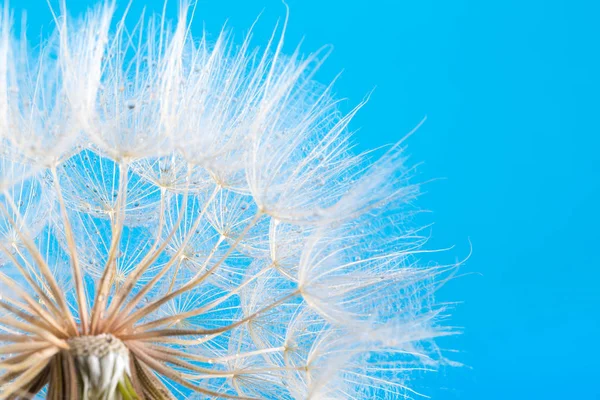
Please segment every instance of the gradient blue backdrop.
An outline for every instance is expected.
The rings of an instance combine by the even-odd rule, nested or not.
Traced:
[[[465,334],[444,344],[459,351],[453,357],[469,367],[444,369],[438,377],[425,380],[419,385],[425,393],[440,399],[600,399],[599,335],[600,271],[598,260],[600,172],[599,164],[600,54],[599,7],[595,1],[527,1],[335,0],[288,0],[291,8],[288,51],[304,36],[303,49],[308,52],[330,43],[335,50],[316,78],[327,83],[343,68],[344,72],[337,86],[338,95],[348,98],[347,108],[359,102],[368,91],[377,87],[369,103],[353,122],[360,150],[397,141],[426,114],[429,121],[408,143],[413,162],[424,161],[419,179],[446,178],[427,185],[420,205],[434,212],[433,247],[457,246],[441,257],[453,259],[468,255],[470,240],[474,251],[462,271],[478,273],[453,281],[438,295],[443,301],[460,300],[452,322],[465,328]],[[197,33],[205,26],[215,36],[227,18],[229,26],[242,35],[263,9],[255,43],[264,43],[276,19],[285,15],[280,0],[200,0],[195,23]],[[31,35],[52,24],[44,0],[11,1],[17,12],[27,7]],[[160,11],[163,0],[133,0],[134,15],[146,4],[149,10]],[[70,9],[77,14],[93,1],[69,0]],[[175,15],[175,0],[169,12]]]

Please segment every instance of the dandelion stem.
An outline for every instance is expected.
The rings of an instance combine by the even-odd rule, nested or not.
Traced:
[[[259,211],[241,233],[236,240],[218,262],[204,274],[198,278],[194,278],[188,283],[177,290],[166,295],[145,307],[139,310],[126,319],[122,324],[115,328],[119,330],[128,325],[136,322],[170,300],[192,289],[202,282],[216,270],[220,267],[220,265],[224,262],[254,225],[255,225],[263,214]],[[172,257],[170,264],[177,257],[182,250],[184,246],[182,245],[179,252]],[[197,221],[198,222],[208,207],[207,203]],[[132,302],[127,309],[128,313],[136,303]],[[155,283],[161,275],[159,274],[151,283]],[[191,232],[195,231],[197,224],[191,229]],[[166,266],[161,272],[166,272]]]
[[[112,225],[112,238],[107,260],[98,288],[95,299],[95,303],[92,311],[91,326],[91,331],[94,335],[98,333],[98,326],[105,308],[111,281],[108,276],[112,274],[115,268],[115,261],[120,244],[120,240],[123,228],[123,220],[125,216],[126,208],[126,203],[128,180],[128,164],[125,162],[119,165],[120,170],[118,196],[116,203],[117,213]]]
[[[57,353],[58,349],[45,342],[43,346],[32,346],[33,350],[25,352],[17,352],[19,355],[3,360],[0,364],[0,369],[12,372],[18,372],[27,370],[42,359],[47,359]]]
[[[62,193],[62,190],[57,172],[55,166],[51,170],[61,211],[71,262],[73,276],[76,292],[79,314],[81,330],[84,335],[87,335],[89,330],[88,313],[85,288],[79,263],[75,241],[70,221],[67,212]]]
[[[22,388],[27,387],[31,382],[35,380],[39,373],[41,373],[48,364],[49,359],[47,358],[39,361],[13,381],[8,384],[2,388],[2,393],[0,393],[0,399],[8,399],[12,397],[15,393],[22,393]],[[0,378],[0,382],[4,380],[4,376]]]
[[[181,256],[178,262],[177,262],[175,270],[172,277],[171,282],[167,291],[167,293],[171,293],[176,282],[177,277],[182,263],[183,262],[183,258]]]
[[[68,347],[67,343],[63,340],[59,339],[46,329],[40,328],[36,326],[27,324],[16,319],[6,316],[0,318],[0,323],[13,327],[24,332],[30,333],[48,341],[49,342],[60,348],[67,349]]]
[[[300,290],[293,291],[280,299],[244,318],[236,322],[223,327],[211,329],[199,330],[166,329],[150,331],[121,335],[122,340],[152,340],[159,338],[177,336],[198,336],[218,334],[224,332],[229,331],[243,324],[272,309],[286,301],[300,294]]]
[[[205,306],[183,313],[171,315],[136,327],[136,331],[145,331],[156,327],[192,317],[206,313],[224,302],[231,297],[237,294],[245,287],[268,271],[271,268],[269,267],[263,269],[241,284],[235,289],[230,291],[230,292],[209,304]]]
[[[18,235],[36,262],[41,272],[50,286],[54,298],[63,312],[67,322],[68,322],[68,329],[73,333],[77,332],[76,324],[69,310],[65,299],[63,293],[60,289],[53,275],[36,246],[29,237],[25,224],[21,223],[22,217],[11,196],[6,190],[4,194],[9,203],[21,226],[18,227],[2,203],[0,203],[0,209],[5,215],[10,223],[15,229]]]
[[[229,361],[266,354],[277,352],[282,352],[286,349],[283,347],[266,348],[258,350],[226,356],[216,357],[207,357],[181,351],[168,347],[160,346],[150,343],[144,343],[145,347],[168,354],[173,356],[200,362],[205,363],[225,363]]]
[[[19,317],[30,324],[35,326],[43,330],[46,330],[52,333],[54,336],[59,337],[64,335],[64,331],[57,329],[53,326],[48,324],[44,321],[40,320],[33,316],[22,311],[18,308],[13,305],[8,303],[20,304],[16,302],[13,302],[7,299],[6,301],[0,301],[0,307]]]
[[[37,314],[59,330],[63,331],[63,329],[58,323],[55,318],[57,316],[61,316],[60,312],[53,302],[46,293],[31,277],[24,269],[12,253],[7,250],[4,246],[0,245],[0,247],[3,251],[11,260],[20,273],[31,287],[49,308],[49,311],[55,315],[53,316],[44,311],[42,307],[37,306],[39,304],[33,300],[25,291],[21,290],[19,292],[20,295],[26,295],[28,304],[34,303],[36,307],[34,309],[36,314]],[[33,274],[39,281],[42,285],[46,286],[44,282],[30,265],[27,261],[26,264]],[[4,280],[4,275],[0,273],[0,280]],[[25,260],[18,250],[19,254],[24,261]],[[47,293],[51,293],[49,289]]]
[[[119,309],[133,289],[139,278],[156,260],[160,255],[178,229],[184,216],[188,201],[189,179],[190,172],[188,168],[188,177],[185,191],[182,202],[182,205],[176,222],[166,238],[157,250],[148,253],[129,275],[120,290],[116,292],[108,311],[108,316],[106,324],[110,329],[118,313],[120,315]],[[159,239],[159,235],[157,235],[156,241],[153,247],[157,246]],[[161,227],[164,222],[164,214],[162,220]],[[158,229],[163,230],[162,227]]]
[[[173,370],[167,367],[162,363],[145,354],[143,350],[137,344],[130,344],[132,353],[141,361],[164,376],[180,384],[185,387],[196,391],[205,395],[211,396],[219,398],[235,399],[254,400],[245,397],[233,396],[208,390],[200,386],[194,384],[184,379],[182,379],[180,373]]]
[[[8,277],[0,272],[0,281],[1,281],[10,286],[13,291],[26,302],[31,309],[41,318],[48,322],[52,326],[59,332],[62,334],[66,334],[64,330],[53,317],[43,310],[37,302],[13,280]]]
[[[210,204],[220,189],[216,187],[211,196],[197,217],[186,238],[181,245],[179,250],[175,253],[158,274],[156,274],[150,282],[145,285],[127,305],[122,312],[123,316],[129,314],[137,305],[146,293],[153,288],[156,284],[169,270],[176,260],[178,260],[192,236],[197,228]],[[178,295],[176,291],[165,296],[160,300],[162,305],[165,301],[161,301],[167,298],[172,298]],[[133,316],[116,326],[115,330],[118,330],[127,324]],[[140,312],[145,309],[143,307]],[[137,318],[133,320],[137,322]],[[152,304],[147,307],[153,306]]]

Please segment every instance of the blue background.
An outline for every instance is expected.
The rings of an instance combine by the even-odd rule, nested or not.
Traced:
[[[420,206],[433,211],[434,228],[430,247],[457,246],[440,257],[465,258],[472,242],[473,253],[461,271],[469,274],[449,283],[438,296],[443,301],[459,301],[452,322],[465,328],[464,334],[443,344],[459,352],[450,356],[466,364],[467,368],[447,368],[417,384],[425,394],[441,399],[600,399],[599,335],[600,277],[598,250],[600,175],[599,137],[600,7],[596,1],[531,1],[327,0],[289,0],[291,11],[287,52],[304,37],[303,51],[310,52],[330,43],[335,50],[316,78],[326,83],[343,69],[337,88],[338,95],[349,99],[345,106],[348,110],[376,86],[375,94],[353,123],[359,150],[397,141],[427,114],[429,120],[408,142],[412,162],[426,161],[419,169],[418,179],[445,178],[426,185]],[[204,27],[216,37],[225,20],[241,36],[264,9],[254,43],[264,44],[276,20],[286,12],[279,0],[200,0],[194,27],[197,33]],[[29,9],[29,30],[34,38],[41,26],[51,27],[51,16],[43,0],[12,1],[14,10]],[[93,2],[69,0],[69,8],[76,14]],[[146,1],[148,11],[161,11],[162,0]],[[134,0],[132,14],[137,15],[145,2]],[[176,1],[171,1],[170,15],[176,14]]]

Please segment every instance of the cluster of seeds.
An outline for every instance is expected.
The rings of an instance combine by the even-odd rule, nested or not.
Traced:
[[[286,20],[262,50],[251,48],[251,32],[238,47],[225,31],[214,43],[192,37],[185,6],[173,25],[160,16],[129,25],[124,18],[113,24],[114,3],[105,3],[77,21],[57,16],[56,33],[34,49],[28,47],[26,37],[16,38],[10,12],[3,8],[0,30],[0,399],[30,398],[106,400],[192,398],[351,399],[412,397],[412,376],[435,368],[443,359],[432,339],[452,332],[440,324],[445,309],[434,305],[433,294],[454,266],[421,266],[418,257],[427,238],[411,226],[418,186],[410,183],[401,143],[391,147],[379,158],[353,153],[348,124],[362,104],[345,115],[340,112],[331,87],[314,83],[312,75],[326,54],[325,50],[303,57],[298,49],[289,56],[282,54]]]

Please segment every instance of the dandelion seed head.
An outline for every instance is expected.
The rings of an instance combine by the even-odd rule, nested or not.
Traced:
[[[304,57],[299,49],[287,56],[281,52],[286,26],[276,28],[271,41],[261,48],[254,47],[250,32],[240,45],[226,30],[213,42],[193,34],[185,5],[172,24],[159,15],[134,21],[114,18],[115,4],[107,1],[77,20],[62,14],[56,17],[56,31],[38,46],[31,46],[24,34],[16,38],[9,8],[0,8],[0,400],[18,396],[57,399],[281,398],[298,399],[409,398],[419,395],[412,387],[413,372],[434,369],[445,361],[434,340],[454,332],[443,327],[444,308],[436,305],[432,295],[455,267],[421,265],[426,239],[411,223],[418,186],[412,183],[401,142],[377,159],[353,151],[349,124],[364,102],[346,114],[340,112],[332,88],[313,81],[313,75],[328,53],[326,48]]]

